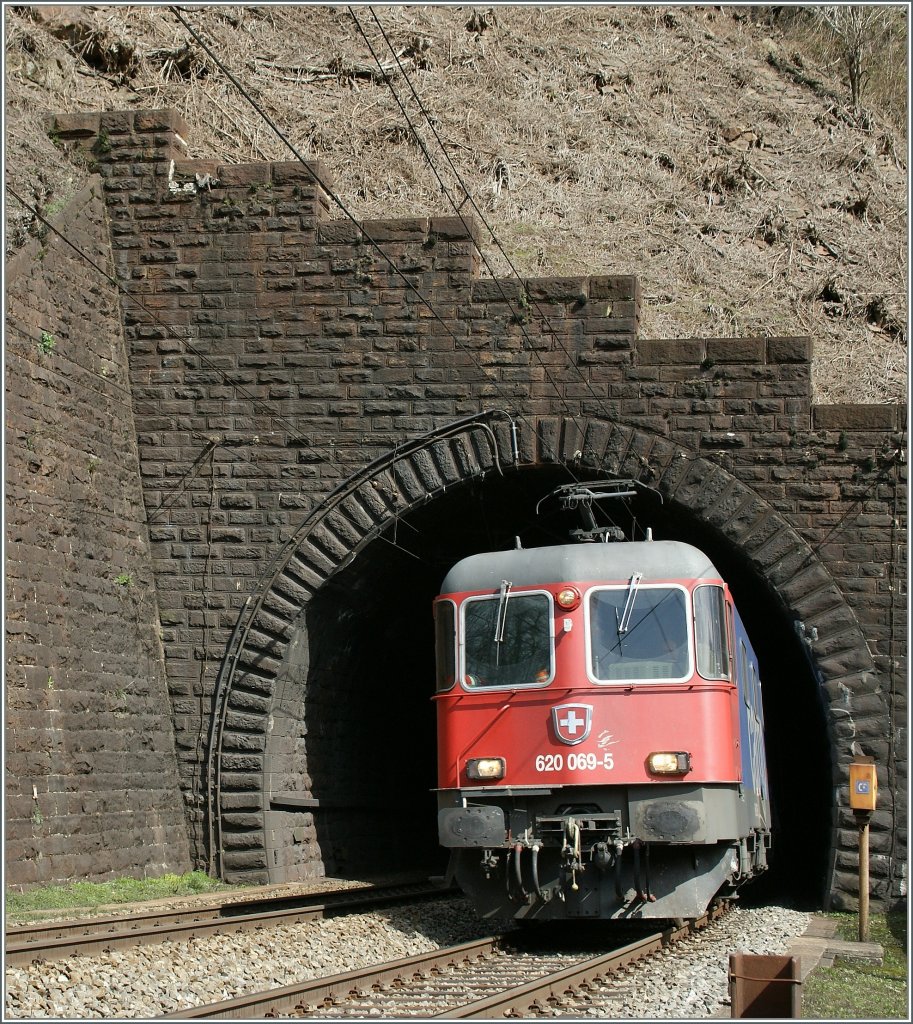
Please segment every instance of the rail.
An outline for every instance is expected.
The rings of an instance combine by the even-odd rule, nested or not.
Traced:
[[[281,896],[177,909],[159,909],[128,916],[113,916],[15,927],[6,932],[6,964],[13,966],[40,960],[54,960],[74,955],[91,955],[109,950],[167,941],[178,941],[215,933],[229,933],[248,929],[295,923],[338,914],[361,912],[374,907],[454,895],[457,891],[423,883],[339,890],[294,896]]]
[[[434,1019],[490,1019],[506,1015],[525,1016],[551,1012],[590,983],[605,978],[687,936],[697,932],[725,913],[725,903],[709,911],[704,917],[642,936],[618,949],[592,957],[581,957],[578,961],[525,982],[504,987],[504,980],[493,983],[499,990],[462,1004],[454,1004],[447,993],[455,987],[447,982],[446,973],[460,966],[459,991],[492,989],[492,978],[502,979],[506,976],[502,964],[492,965],[483,978],[475,980],[465,965],[482,963],[497,955],[517,953],[521,973],[523,950],[514,945],[514,934],[496,935],[394,961],[246,995],[217,1003],[174,1011],[156,1019],[249,1019],[278,1014],[305,1017],[335,1016],[344,1019],[368,1015],[382,1017],[419,1016]],[[346,1004],[361,999],[357,1009]],[[541,957],[531,969],[540,969]],[[371,1004],[366,1014],[365,999]]]
[[[231,1019],[265,1016],[269,1013],[286,1012],[304,1003],[314,1005],[384,985],[401,982],[432,970],[456,966],[474,958],[489,954],[500,947],[501,936],[490,936],[484,938],[446,948],[370,967],[282,987],[264,992],[254,993],[218,1003],[175,1011],[155,1019]]]

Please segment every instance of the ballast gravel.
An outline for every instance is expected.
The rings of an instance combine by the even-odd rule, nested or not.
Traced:
[[[593,1004],[585,1015],[610,1016],[615,1019],[643,1018],[650,1019],[685,1019],[729,1016],[730,1005],[728,975],[730,953],[773,955],[786,953],[794,939],[806,931],[811,915],[783,907],[769,906],[764,908],[744,909],[738,908],[697,935],[691,936],[662,951],[659,956],[636,966],[621,983],[613,982],[593,994]]]
[[[438,903],[391,909],[248,932],[115,951],[102,955],[7,968],[5,1019],[147,1019],[157,1015],[403,957],[477,938],[491,932],[461,897]],[[594,992],[586,1015],[659,1019],[728,1016],[728,957],[731,952],[774,954],[786,952],[792,939],[805,931],[810,915],[780,907],[737,909],[698,936],[689,939]]]

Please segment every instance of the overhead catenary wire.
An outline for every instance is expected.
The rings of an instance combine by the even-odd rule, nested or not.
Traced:
[[[349,6],[348,11],[371,54],[385,83],[390,91],[442,191],[452,206],[456,215],[468,232],[469,226],[462,212],[467,201],[486,229],[493,242],[507,263],[513,276],[523,289],[526,308],[533,309],[535,314],[544,324],[555,344],[566,356],[568,366],[574,368],[590,394],[600,407],[605,405],[605,397],[597,394],[590,381],[549,323],[539,304],[530,302],[528,286],[519,273],[456,167],[407,71],[401,62],[399,52],[395,49],[373,7],[368,8],[389,49],[398,68],[459,185],[465,198],[458,204],[445,184],[425,143],[408,113],[385,67],[374,48],[353,8]],[[577,417],[569,407],[560,387],[549,372],[547,365],[525,329],[523,304],[517,303],[516,322],[529,349],[534,355],[572,421],[580,428]],[[511,306],[513,302],[481,247],[478,253],[506,305]],[[636,527],[636,519],[628,501],[622,500]],[[613,525],[613,519],[601,507],[600,512]],[[578,483],[578,477],[571,471],[570,475]]]
[[[320,176],[231,71],[219,58],[207,42],[182,14],[173,4],[169,9],[205,51],[210,58],[302,165],[315,182],[321,187],[349,221],[360,230],[364,238],[379,254],[393,271],[430,311],[456,345],[467,352],[485,378],[490,380],[478,360],[440,317],[429,301],[396,266],[378,243],[355,217],[335,192]],[[556,461],[576,483],[579,479],[570,466],[561,458],[559,453],[543,436],[539,441],[550,450]],[[513,415],[518,419],[529,422],[523,414],[514,410]],[[588,381],[587,386],[598,402],[602,400],[592,390]],[[688,461],[695,461],[702,456],[697,453]],[[575,363],[565,348],[570,364]],[[541,360],[534,346],[530,345],[539,360]],[[499,382],[491,381],[500,390]],[[381,63],[381,73],[387,77]],[[467,197],[471,199],[467,190]]]
[[[468,354],[486,381],[504,391],[498,382],[489,377],[471,349],[463,343],[440,316],[430,301],[408,278],[387,254],[379,243],[352,213],[341,199],[313,168],[296,147],[233,73],[215,53],[208,43],[175,6],[171,5],[169,9],[205,51],[213,62],[301,164],[315,183],[321,187],[328,197],[351,223],[358,229],[366,242],[371,245],[393,272],[429,311],[455,345]],[[577,478],[570,466],[563,462],[558,451],[551,448],[556,460],[576,482]],[[529,422],[523,414],[515,410],[510,410],[516,418]]]
[[[97,263],[63,232],[48,221],[36,208],[21,197],[10,185],[6,184],[7,191],[25,208],[56,235],[82,259],[92,267],[116,288],[119,293],[139,307],[156,324],[170,334],[173,339],[182,343],[190,354],[201,360],[201,364],[214,372],[240,396],[249,400],[254,407],[259,407],[267,413],[273,421],[286,426],[296,439],[302,439],[298,426],[286,418],[267,402],[250,392],[196,346],[190,338],[179,333],[174,326],[164,320],[128,289],[115,277]],[[316,444],[307,439],[308,447],[315,450],[331,447],[328,443]]]
[[[873,479],[869,483],[864,492],[853,501],[840,518],[816,544],[809,545],[811,549],[809,555],[800,566],[799,570],[805,568],[811,561],[812,557],[817,557],[823,547],[832,537],[841,532],[844,525],[851,516],[861,514],[866,500],[871,494],[874,488],[886,480],[889,473],[894,472],[902,457],[902,449],[898,447],[886,456],[887,462]]]
[[[488,221],[466,184],[437,130],[434,119],[428,112],[410,77],[408,69],[400,62],[398,50],[394,47],[373,6],[368,4],[368,9],[390,51],[400,73],[466,198],[457,206],[447,190],[422,139],[407,112],[385,67],[379,59],[356,14],[351,5],[347,8],[374,59],[383,78],[408,124],[435,177],[460,218],[465,222],[460,211],[467,202],[484,225],[494,244],[506,262],[514,278],[528,291],[524,281],[498,238],[496,231]],[[546,315],[542,313],[540,303],[530,303],[530,307],[544,323],[552,338],[568,358],[568,364],[576,368],[582,381],[596,401],[601,403],[605,400],[593,390],[591,382],[582,371],[555,331],[551,329]],[[755,461],[732,451],[722,453],[733,462],[753,466]],[[491,269],[484,254],[479,252],[506,303],[510,301]],[[712,453],[696,454],[690,462]],[[644,425],[643,430],[649,433],[657,433]],[[528,334],[523,330],[524,337],[529,341]]]
[[[470,202],[475,210],[481,215],[471,194],[463,182],[451,161],[451,165],[465,194],[463,202],[458,204],[444,182],[425,143],[414,124],[399,96],[394,85],[353,9],[349,7],[349,11],[399,109],[403,115],[445,197],[450,203],[468,234],[471,229],[462,212],[462,208],[466,201]],[[546,378],[556,391],[556,395],[570,417],[576,422],[577,418],[570,408],[559,386],[548,371],[547,365],[532,342],[523,323],[523,313],[522,308],[516,318],[524,339],[542,367]],[[428,124],[434,129],[431,120],[400,61],[399,56],[379,22],[373,8],[369,8],[387,43]],[[483,250],[479,248],[479,255],[506,304],[510,305],[511,301],[500,280],[496,276]],[[500,251],[504,252],[493,230],[482,215],[482,220]],[[526,286],[511,263],[511,268],[521,285]],[[443,144],[435,131],[435,137],[443,150]],[[552,332],[553,339],[560,344],[556,334]]]
[[[48,221],[36,208],[21,197],[8,183],[6,190],[43,224],[54,233],[81,258],[112,284],[119,292],[137,305],[156,323],[185,345],[189,352],[211,367],[224,381],[241,395],[250,399],[252,403],[265,409],[273,420],[287,425],[294,436],[300,439],[300,432],[296,425],[284,419],[272,406],[246,391],[240,383],[231,379],[227,373],[194,346],[190,339],[177,333],[173,326],[164,321],[138,298],[130,292],[115,278],[99,265],[63,232]],[[836,533],[857,508],[861,511],[862,497],[851,506],[831,529],[825,538],[812,547],[809,558],[813,557],[827,540]],[[315,445],[308,440],[309,449],[317,450],[322,447],[334,451],[339,445],[335,442],[331,444]],[[726,452],[727,458],[737,462],[744,461],[736,453]],[[575,482],[580,482],[569,466],[559,460]],[[689,461],[693,462],[705,456],[695,453]],[[521,414],[517,414],[517,419],[526,419]],[[244,459],[252,465],[257,465],[249,459]],[[318,461],[328,462],[324,457]],[[382,251],[375,241],[375,246]]]
[[[458,347],[467,352],[485,378],[489,379],[472,351],[458,338],[441,318],[428,299],[408,279],[383,250],[378,243],[354,216],[341,199],[320,177],[299,151],[226,66],[220,61],[206,41],[173,5],[171,9],[175,16],[190,33],[207,54],[263,119],[271,129],[302,165],[315,182],[322,188],[350,222],[360,230],[366,240],[380,255],[395,274],[402,279],[408,288],[414,292]],[[568,406],[560,388],[548,372],[548,369],[519,319],[521,330],[530,348],[542,366],[546,377],[555,389],[570,418],[580,428],[577,418]],[[560,457],[560,452],[541,436],[540,443],[549,448],[556,462],[571,479],[579,483],[579,478],[570,465]],[[388,80],[385,69],[365,37],[383,76]],[[529,423],[528,419],[520,412],[512,409],[512,415],[517,419]],[[453,201],[435,170],[435,174],[442,188],[452,203]],[[454,203],[457,214],[464,226],[468,227],[464,218]],[[571,365],[576,365],[565,347],[561,345]],[[491,272],[490,265],[480,249],[480,255]],[[595,399],[600,400],[588,383],[586,382]],[[433,170],[434,166],[429,154],[424,150]],[[394,49],[394,56],[401,68],[399,60]],[[498,281],[498,287],[503,291],[502,285]],[[468,198],[472,198],[464,186]],[[495,385],[501,389],[497,382],[492,381]]]
[[[354,9],[349,5],[348,11],[373,58],[383,79],[422,152],[431,171],[460,221],[468,231],[469,227],[462,211],[467,201],[481,221],[494,244],[505,260],[513,276],[523,289],[525,304],[543,324],[557,347],[565,354],[568,367],[573,367],[591,396],[600,407],[605,406],[605,398],[595,391],[589,378],[582,370],[549,322],[539,303],[530,301],[528,286],[501,243],[493,226],[489,223],[451,157],[410,77],[372,5],[368,8],[401,74],[464,195],[463,200],[458,204],[444,182],[426,145],[401,99],[385,65],[381,62]],[[549,372],[547,364],[532,341],[524,325],[525,305],[517,303],[516,319],[526,344],[537,360],[569,416],[580,429],[577,417],[570,409],[560,387]],[[506,305],[511,306],[515,300],[511,299],[481,248],[478,253]],[[635,530],[638,524],[629,500],[622,498],[622,503],[630,516]],[[614,521],[604,508],[599,507],[599,512],[613,526]],[[700,456],[695,454],[690,461],[696,461]],[[575,474],[571,473],[575,482],[580,482]],[[607,414],[606,419],[610,421],[614,418]]]
[[[216,441],[209,440],[171,490],[167,491],[160,504],[146,514],[148,524],[163,510],[169,511],[189,484],[199,473],[204,463],[206,455],[219,445]],[[46,423],[23,435],[27,439],[33,435],[47,438],[71,449],[72,439],[66,438],[56,431],[49,429]],[[78,386],[86,392],[94,395],[108,403],[112,403],[112,395],[83,383]],[[110,381],[112,388],[126,398],[125,402],[120,403],[122,409],[132,409],[130,391]],[[7,327],[26,341],[35,341],[40,346],[40,339],[33,338],[31,334],[14,324],[8,322]],[[46,363],[38,362],[44,371],[63,380],[72,381],[70,377]],[[89,446],[84,454],[90,459],[100,458]],[[250,460],[240,453],[232,453],[234,457],[254,465]],[[14,353],[26,362],[34,362],[26,357],[24,353]],[[102,380],[108,379],[98,374],[92,374]],[[232,451],[228,446],[224,446],[226,451]],[[167,501],[173,497],[174,501]]]
[[[331,458],[344,445],[335,440],[318,444],[302,436],[299,426],[282,416],[271,404],[255,396],[194,345],[191,339],[179,333],[139,298],[124,287],[122,283],[94,260],[64,232],[48,221],[39,210],[22,198],[8,183],[6,187],[11,196],[28,210],[80,258],[115,287],[117,291],[144,311],[151,320],[184,346],[186,350],[219,376],[221,380],[241,397],[251,400],[252,407],[262,409],[275,423],[287,426],[291,440],[297,444],[303,441],[306,449],[316,454],[319,462],[330,464],[330,458],[318,455],[321,449],[328,451]],[[252,440],[246,445],[237,443],[225,444],[220,436],[218,447],[235,450],[236,456],[256,468],[257,463],[236,449],[243,447],[255,448],[269,441],[269,435],[260,434],[257,441]],[[194,462],[196,469],[191,478],[196,476],[204,463],[202,460],[208,450],[208,439],[204,439],[204,445]],[[367,439],[350,442],[353,447],[380,447],[386,450],[389,446],[381,443],[373,444]],[[165,506],[164,502],[150,514],[155,515]],[[19,329],[22,336],[32,341],[31,335]],[[95,389],[89,389],[101,397],[106,397]],[[187,474],[175,485],[180,486]]]
[[[403,103],[392,80],[377,54],[354,9],[349,5],[348,10],[375,62],[382,77],[414,136],[435,178],[460,220],[466,224],[462,211],[464,205],[468,202],[485,227],[493,242],[507,263],[512,274],[528,295],[528,288],[498,238],[496,231],[488,221],[459,172],[437,130],[421,98],[414,87],[407,69],[403,66],[395,49],[373,6],[367,7],[396,63],[400,73],[465,196],[463,201],[457,204],[441,177],[426,146]],[[589,379],[580,368],[556,333],[548,327],[548,319],[541,311],[540,305],[527,301],[528,305],[545,324],[551,336],[567,357],[568,365],[574,367],[591,396],[601,405],[605,399],[595,392]],[[520,320],[522,336],[542,364],[547,377],[560,395],[560,389],[553,379]],[[480,250],[480,256],[505,302],[511,304],[511,300],[490,265],[484,253]],[[734,452],[726,452],[727,457],[733,462],[745,465],[754,465],[754,460],[747,459]],[[636,519],[629,503],[625,498],[623,502],[636,526]],[[695,453],[688,461],[693,462],[709,454]],[[852,513],[852,507],[843,517],[839,526]],[[812,549],[816,553],[821,543]],[[650,433],[656,433],[648,428],[644,428]]]
[[[274,419],[279,419],[268,404],[247,392],[236,382],[231,380],[223,370],[196,349],[188,339],[177,334],[173,327],[161,319],[140,300],[122,286],[120,282],[101,267],[63,232],[47,221],[39,211],[21,197],[7,183],[6,188],[14,198],[29,210],[83,260],[109,281],[121,293],[138,305],[160,326],[171,333],[174,338],[182,342],[191,353],[206,363],[222,377],[223,381],[245,397],[250,398],[253,403],[260,403]],[[212,443],[207,442],[192,464],[188,472],[183,475],[176,487],[180,487],[193,469],[190,480],[198,474]],[[61,436],[42,427],[41,433],[63,443]],[[239,452],[237,456],[256,468],[256,463]],[[165,506],[165,500],[162,504],[150,513],[152,517]],[[107,398],[96,389],[86,388],[91,392]],[[31,340],[31,336],[19,329],[18,333]],[[298,430],[289,424],[297,435]],[[173,494],[173,488],[166,496]]]
[[[173,335],[183,342],[188,346],[188,350],[202,359],[205,360],[206,358],[203,354],[195,350],[194,346],[192,346],[187,338],[177,334],[169,325],[168,330],[172,332]],[[18,199],[25,207],[29,209],[35,214],[36,214],[43,223],[48,224],[37,212],[30,204],[26,203],[8,186],[7,187],[8,191]],[[131,300],[135,302],[143,308],[145,308],[141,301],[131,294],[123,289],[117,281],[113,282],[118,286],[120,290],[124,292]],[[738,454],[734,452],[727,452],[727,458],[731,459],[737,462],[748,462]],[[236,382],[230,380],[223,372],[223,378],[232,386],[240,389],[240,385]],[[279,421],[281,421],[281,417],[271,408],[269,414]],[[180,20],[184,23],[188,30],[192,31],[191,27],[187,24],[181,16],[179,12],[175,11],[176,14]],[[147,309],[146,310],[147,314],[151,316],[153,320],[155,320],[161,323],[159,319]],[[291,145],[292,144],[288,143],[295,153],[298,159],[304,162],[300,154],[297,153]],[[339,446],[335,443],[332,445],[325,446],[329,448],[335,448]],[[109,280],[113,280],[108,274],[101,270]],[[220,368],[214,367],[218,372],[222,372]],[[57,230],[52,227],[54,226],[47,224],[52,230]],[[651,432],[648,427],[644,427],[643,429]],[[705,457],[711,453],[704,453]],[[694,457],[695,458],[699,457],[696,453]],[[297,428],[293,431],[297,434]],[[199,36],[195,36],[195,37],[199,40]],[[64,239],[70,244],[68,239]],[[218,66],[222,67],[221,62]],[[100,270],[102,268],[97,268],[96,264],[96,268]],[[242,391],[238,393],[244,393]],[[202,41],[200,40],[202,45]],[[92,262],[91,260],[88,262]],[[316,445],[313,447],[317,447]],[[57,232],[59,234],[61,233]]]
[[[177,340],[182,341],[191,353],[199,355],[203,360],[208,361],[202,353],[196,353],[195,348],[187,339],[177,335],[173,328],[145,306],[143,302],[124,290],[120,283],[109,274],[61,231],[48,223],[38,211],[10,189],[11,194],[54,232],[82,259],[108,280],[120,291],[146,311],[152,320],[171,333]],[[169,511],[173,508],[183,492],[198,475],[206,464],[206,456],[210,454],[210,465],[215,466],[212,458],[217,447],[222,447],[227,451],[237,446],[223,443],[219,440],[213,440],[204,436],[206,444],[173,488],[167,492],[159,506],[149,512],[147,519],[150,523],[162,510]],[[210,364],[222,377],[225,382],[243,394],[247,394],[236,381],[232,381],[216,364]],[[256,464],[251,459],[239,452],[231,452],[234,456],[256,468]],[[259,402],[276,419],[272,407],[251,395],[253,402]],[[496,466],[500,468],[496,444],[492,436],[493,452]],[[61,436],[52,432],[44,432],[50,437],[62,442]],[[333,451],[338,446],[333,442],[329,446]],[[27,340],[32,340],[30,335],[21,332]],[[415,434],[415,439],[421,438],[425,434]],[[399,440],[394,451],[404,442]],[[387,542],[399,547],[395,542]]]
[[[216,442],[209,441],[178,481],[174,488],[167,492],[160,505],[147,513],[146,522],[150,523],[163,510],[170,510],[191,481],[198,475],[207,454],[217,446]],[[23,433],[27,449],[30,437],[41,437],[51,440],[72,451],[72,438],[65,437],[45,424]],[[78,387],[110,404],[113,400],[110,394],[82,383]],[[132,409],[130,391],[112,381],[110,386],[126,398],[126,402],[119,403],[122,409]],[[9,321],[6,326],[26,341],[33,341],[40,346],[40,339],[33,338],[31,334]],[[42,370],[65,381],[72,381],[71,377],[43,362],[38,362]],[[91,465],[91,461],[101,457],[93,450],[89,439],[85,454]],[[119,522],[118,517],[104,514],[101,510],[93,509],[93,514]],[[33,362],[22,352],[12,353],[7,349],[7,356],[14,354],[25,362]],[[68,503],[79,504],[80,500],[69,496]],[[239,453],[234,457],[251,462]],[[173,496],[176,500],[169,503],[167,499]],[[97,377],[102,380],[108,379],[93,373]]]
[[[568,366],[573,367],[591,396],[600,407],[604,406],[606,399],[594,390],[591,382],[551,326],[539,303],[530,303],[528,286],[519,273],[459,172],[440,136],[421,98],[414,87],[408,72],[399,59],[399,55],[372,6],[368,8],[392,55],[401,74],[448,164],[465,197],[460,203],[456,202],[443,180],[430,153],[400,97],[394,84],[373,46],[353,8],[349,6],[348,11],[376,63],[381,76],[391,93],[441,189],[463,225],[468,229],[468,225],[462,211],[467,201],[485,227],[492,241],[507,263],[513,276],[524,290],[525,308],[533,311],[535,316],[542,321],[556,346],[565,354]],[[559,386],[548,371],[548,367],[530,338],[524,324],[524,306],[518,302],[517,321],[524,339],[541,366],[546,378],[553,387],[572,420],[577,424],[577,418],[570,410]],[[509,307],[514,302],[491,266],[484,252],[480,248],[479,255],[504,301]],[[636,519],[628,499],[623,499],[622,503],[636,525]],[[696,452],[688,461],[693,463],[703,456]],[[600,513],[613,523],[612,518],[600,507]],[[612,421],[614,417],[607,415],[607,420]],[[650,433],[659,433],[644,427]],[[579,479],[572,473],[575,483]]]
[[[40,350],[44,341],[44,335],[49,335],[56,341],[55,333],[39,325],[35,329],[42,333],[34,338],[29,325],[20,326],[13,315],[7,313],[5,328],[7,332],[15,333],[25,341],[33,342],[36,348]],[[128,389],[106,375],[84,367],[79,368],[88,375],[105,382],[113,392],[117,392],[125,399],[120,404],[124,407],[128,407],[133,397]],[[109,402],[116,401],[110,392],[91,387],[84,383],[79,383],[81,388]],[[43,361],[36,364],[42,366],[44,371],[58,377],[73,381],[70,377],[55,368],[49,363]],[[29,360],[24,352],[11,350],[7,346],[6,355],[13,355],[26,361],[35,363],[35,360]],[[68,340],[67,336],[61,340]]]
[[[444,184],[431,156],[403,104],[391,79],[363,28],[354,9],[350,6],[348,10],[371,53],[383,78],[408,124],[442,190],[465,227],[466,223],[462,210],[467,201],[481,221],[495,246],[505,260],[513,276],[523,288],[528,306],[544,324],[552,339],[567,357],[568,365],[574,367],[593,398],[602,405],[606,399],[596,393],[588,377],[583,372],[557,334],[549,325],[547,316],[541,311],[540,303],[529,300],[529,289],[500,241],[494,228],[488,221],[454,163],[409,75],[372,5],[368,8],[390,51],[402,76],[461,189],[465,197],[458,205]],[[549,374],[547,365],[532,342],[523,323],[524,310],[520,306],[518,320],[523,337],[538,360],[546,375],[567,407],[559,387]],[[512,302],[484,253],[481,249],[480,256],[505,302],[510,306]]]
[[[216,446],[213,444],[207,448],[201,460],[205,462],[207,453],[210,467],[207,516],[205,525],[206,541],[206,554],[203,566],[202,579],[205,590],[202,599],[200,634],[200,647],[204,652],[208,649],[209,619],[209,612],[205,595],[212,586],[211,572],[212,568],[213,546],[212,537],[216,490],[215,483],[215,456]],[[204,753],[206,676],[210,659],[204,656],[200,659],[200,669],[198,685],[198,710],[199,722],[197,737],[198,754]]]

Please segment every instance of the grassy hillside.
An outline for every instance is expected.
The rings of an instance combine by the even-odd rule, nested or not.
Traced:
[[[819,401],[903,401],[905,397],[907,190],[905,22],[900,8],[882,32],[862,109],[853,107],[834,38],[774,9],[603,6],[507,7],[384,6],[353,10],[430,151],[446,192],[427,162],[348,7],[292,6],[181,7],[305,156],[325,161],[344,204],[359,218],[450,214],[464,196],[449,157],[519,274],[622,273],[640,276],[645,296],[643,336],[660,337],[809,334],[815,339],[815,388]],[[55,147],[43,124],[49,112],[174,106],[189,123],[191,155],[235,162],[292,157],[189,35],[167,7],[100,6],[78,8],[6,7],[7,182],[51,213],[71,196],[88,172]],[[27,212],[7,201],[7,251],[37,229]],[[483,250],[494,274],[511,273],[505,257],[493,243]],[[444,157],[424,115],[447,150]]]

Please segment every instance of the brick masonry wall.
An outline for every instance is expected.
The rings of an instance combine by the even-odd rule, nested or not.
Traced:
[[[22,251],[7,267],[5,524],[6,528],[6,881],[13,885],[122,876],[152,876],[189,869],[190,857],[167,699],[154,579],[139,480],[137,448],[117,291],[51,232]],[[53,223],[111,274],[111,250],[102,189],[96,178]]]
[[[639,340],[639,283],[624,275],[504,282],[478,280],[478,228],[455,217],[354,223],[331,212],[330,181],[321,165],[292,162],[226,165],[183,157],[187,127],[170,111],[58,117],[57,134],[93,147],[103,178],[117,275],[140,304],[123,305],[134,409],[180,770],[194,851],[232,876],[259,879],[321,870],[309,811],[300,688],[307,656],[298,651],[308,602],[326,578],[395,516],[492,467],[495,452],[510,464],[514,441],[502,417],[487,442],[480,428],[450,440],[430,440],[396,463],[367,472],[362,467],[421,435],[491,408],[514,415],[520,465],[567,464],[644,479],[744,548],[757,572],[808,630],[810,653],[827,705],[836,797],[832,891],[837,906],[853,903],[853,818],[844,806],[847,764],[858,753],[874,754],[896,804],[879,810],[872,829],[876,899],[888,899],[902,889],[905,834],[905,599],[900,551],[905,521],[904,410],[891,407],[812,407],[810,399],[811,342],[801,338]],[[302,801],[281,827],[267,805],[272,782],[285,789],[301,779]],[[344,502],[324,515],[320,503],[349,480]],[[287,854],[293,831],[303,851]],[[222,795],[213,808],[214,779]]]

